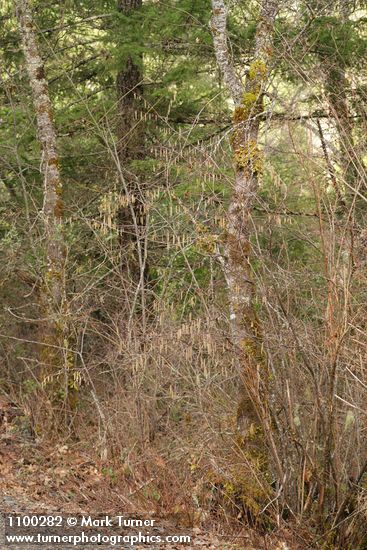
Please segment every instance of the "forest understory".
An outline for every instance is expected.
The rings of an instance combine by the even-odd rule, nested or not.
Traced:
[[[159,518],[162,530],[175,529],[192,534],[192,545],[219,550],[367,550],[367,441],[366,437],[367,341],[367,180],[366,176],[367,86],[367,5],[365,0],[63,0],[1,0],[0,15],[0,510],[9,513],[140,514]]]
[[[195,512],[190,504],[190,493],[183,495],[180,480],[176,478],[176,488],[166,471],[170,466],[150,459],[149,481],[144,468],[127,479],[125,473],[118,470],[119,465],[100,460],[77,444],[42,445],[28,435],[20,435],[14,425],[10,423],[0,431],[0,465],[2,476],[0,482],[0,506],[2,514],[20,515],[24,514],[49,515],[90,515],[95,518],[123,514],[127,517],[154,517],[157,521],[157,532],[163,534],[168,532],[181,533],[190,536],[192,542],[183,544],[164,544],[164,548],[171,550],[200,547],[204,550],[301,550],[308,547],[305,540],[290,527],[281,529],[274,533],[261,532],[237,522],[224,522],[209,514],[205,522]],[[149,489],[160,484],[160,490],[167,493],[163,503],[149,496]],[[135,544],[125,548],[145,549],[148,544]],[[23,544],[9,546],[16,550],[24,548]],[[138,532],[137,528],[128,528],[129,535]],[[181,496],[175,501],[173,496],[179,490]],[[1,531],[0,542],[6,547]],[[28,545],[29,550],[40,547]],[[111,549],[122,546],[104,546]],[[148,548],[163,548],[159,545]]]

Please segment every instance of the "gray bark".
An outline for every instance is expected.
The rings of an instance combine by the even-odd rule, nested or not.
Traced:
[[[225,272],[229,296],[231,325],[234,345],[238,354],[242,383],[241,397],[238,409],[238,424],[247,447],[251,447],[261,457],[264,445],[264,429],[276,456],[272,440],[268,407],[269,398],[268,385],[269,377],[268,362],[264,346],[262,328],[255,307],[256,290],[252,275],[251,258],[252,211],[256,200],[259,180],[263,167],[262,154],[258,147],[259,117],[263,110],[263,93],[269,77],[272,54],[272,42],[274,21],[279,4],[273,0],[264,1],[256,34],[254,53],[244,86],[237,78],[229,57],[226,30],[226,20],[227,10],[222,0],[212,0],[213,14],[211,26],[217,61],[236,106],[234,110],[232,144],[235,169],[235,183],[229,206],[226,245],[226,261]]]
[[[63,312],[65,304],[65,247],[63,233],[63,210],[62,187],[59,165],[59,158],[56,142],[56,134],[49,91],[44,69],[44,65],[39,52],[31,8],[28,0],[17,0],[16,9],[27,73],[31,89],[37,124],[38,136],[42,151],[41,169],[43,176],[44,189],[43,214],[46,267],[43,276],[43,284],[41,289],[43,314],[47,320],[47,326],[43,329],[42,339],[45,344],[41,356],[43,362],[50,366],[58,366],[62,365],[65,344],[64,339],[65,335],[63,319]]]

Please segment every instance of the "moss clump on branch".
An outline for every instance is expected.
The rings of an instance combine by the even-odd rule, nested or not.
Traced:
[[[266,77],[268,73],[268,68],[266,64],[263,60],[259,59],[255,59],[250,65],[249,69],[248,76],[250,80],[256,80],[262,82]]]
[[[234,156],[237,168],[239,169],[248,171],[252,174],[261,174],[263,170],[263,156],[262,152],[258,148],[256,140],[249,139],[246,143],[240,145],[234,149]]]
[[[251,109],[256,103],[259,98],[260,91],[260,87],[256,87],[256,89],[250,91],[244,92],[242,101],[244,106],[247,110]]]
[[[237,169],[249,171],[249,175],[253,174],[258,175],[262,173],[263,169],[263,156],[257,145],[257,141],[246,136],[246,129],[242,125],[261,112],[263,108],[263,98],[261,90],[262,84],[266,78],[268,71],[266,63],[261,59],[257,59],[252,62],[249,69],[247,87],[243,94],[241,104],[235,107],[233,115],[233,122],[235,126],[232,140],[232,144]],[[235,127],[240,125],[243,127]]]
[[[253,338],[245,338],[241,343],[243,352],[248,356],[252,357],[256,362],[257,366],[266,367],[266,358],[265,353],[262,346],[257,345]]]

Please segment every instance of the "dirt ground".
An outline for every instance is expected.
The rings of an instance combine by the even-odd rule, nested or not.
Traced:
[[[159,548],[169,550],[197,548],[219,550],[300,550],[305,547],[294,543],[294,538],[286,532],[281,535],[264,537],[251,530],[243,530],[235,535],[229,529],[225,530],[215,525],[211,528],[186,524],[181,518],[162,511],[158,514],[156,510],[142,509],[142,504],[136,497],[137,490],[128,484],[122,485],[111,481],[106,464],[97,462],[80,449],[63,445],[54,447],[42,445],[28,434],[22,434],[11,426],[2,424],[0,430],[0,511],[4,515],[11,514],[62,515],[89,515],[96,518],[102,514],[113,517],[119,515],[134,517],[156,517],[156,526],[150,529],[150,534],[185,534],[191,537],[190,544],[133,545],[83,545],[74,546],[59,544],[32,546],[28,544],[6,546],[4,538],[4,516],[0,528],[0,548],[11,548],[15,550],[28,550],[38,548],[67,550],[73,548],[119,548],[150,549]],[[53,534],[50,527],[44,534]],[[129,534],[134,534],[134,529],[129,529]],[[119,533],[115,529],[113,534]]]

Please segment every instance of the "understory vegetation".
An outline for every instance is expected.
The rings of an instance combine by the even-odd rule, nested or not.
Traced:
[[[135,491],[159,513],[170,513],[193,525],[214,525],[234,531],[244,527],[268,533],[287,528],[309,547],[358,550],[367,547],[367,447],[366,428],[367,349],[366,62],[367,46],[365,1],[282,1],[156,0],[3,0],[1,13],[0,196],[0,399],[15,403],[21,412],[14,430],[19,437],[81,449],[100,461],[116,492]]]

